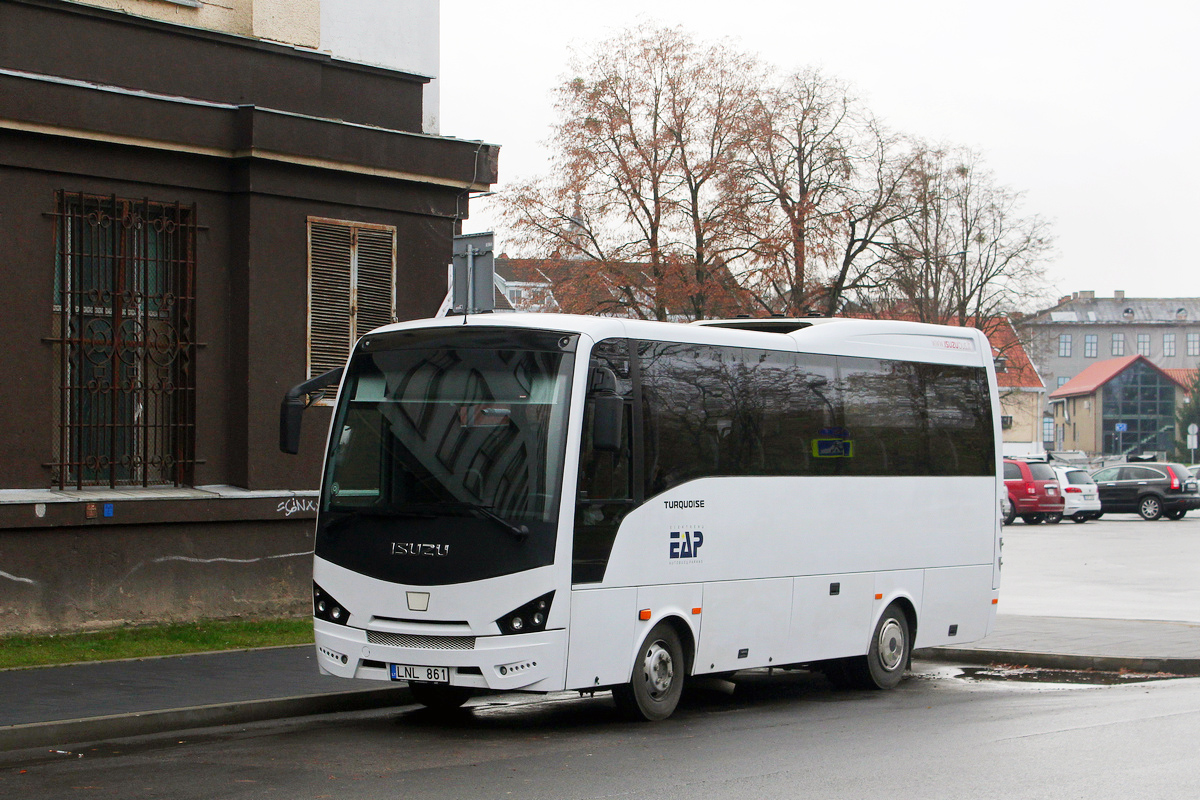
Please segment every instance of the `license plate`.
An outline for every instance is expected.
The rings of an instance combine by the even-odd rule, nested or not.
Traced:
[[[390,664],[390,676],[392,680],[398,680],[438,683],[450,683],[449,667],[434,667],[397,664]]]

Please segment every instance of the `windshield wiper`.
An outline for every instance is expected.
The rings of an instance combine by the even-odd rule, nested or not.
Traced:
[[[491,508],[486,506],[468,503],[463,503],[463,505],[477,512],[501,526],[512,535],[520,542],[524,542],[529,535],[530,531],[525,524],[518,525],[495,513]]]

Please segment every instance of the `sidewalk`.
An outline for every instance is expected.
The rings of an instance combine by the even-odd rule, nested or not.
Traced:
[[[402,705],[412,701],[405,685],[357,684],[318,674],[312,646],[302,646],[16,670],[0,672],[0,751],[74,743],[277,718]],[[915,657],[953,663],[995,663],[1075,669],[1096,669],[1200,675],[1200,624],[1169,622],[999,615],[996,630],[982,641],[962,646],[923,649]]]

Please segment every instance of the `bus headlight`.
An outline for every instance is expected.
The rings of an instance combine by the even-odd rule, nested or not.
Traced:
[[[330,596],[314,582],[313,587],[313,613],[316,618],[342,625],[348,624],[349,613],[343,606]]]
[[[552,591],[529,602],[501,617],[496,622],[503,634],[511,634],[537,632],[545,630],[554,593]]]

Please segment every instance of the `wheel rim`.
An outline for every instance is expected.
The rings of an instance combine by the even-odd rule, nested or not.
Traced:
[[[903,664],[905,647],[904,640],[904,629],[896,619],[890,618],[881,627],[878,639],[878,651],[881,664],[887,671],[893,671]]]
[[[1148,498],[1142,501],[1143,514],[1147,516],[1152,516],[1159,513],[1159,505],[1156,499]]]
[[[668,692],[673,681],[674,671],[673,660],[670,653],[665,647],[663,641],[656,641],[647,648],[643,661],[643,679],[650,696],[657,699]]]

